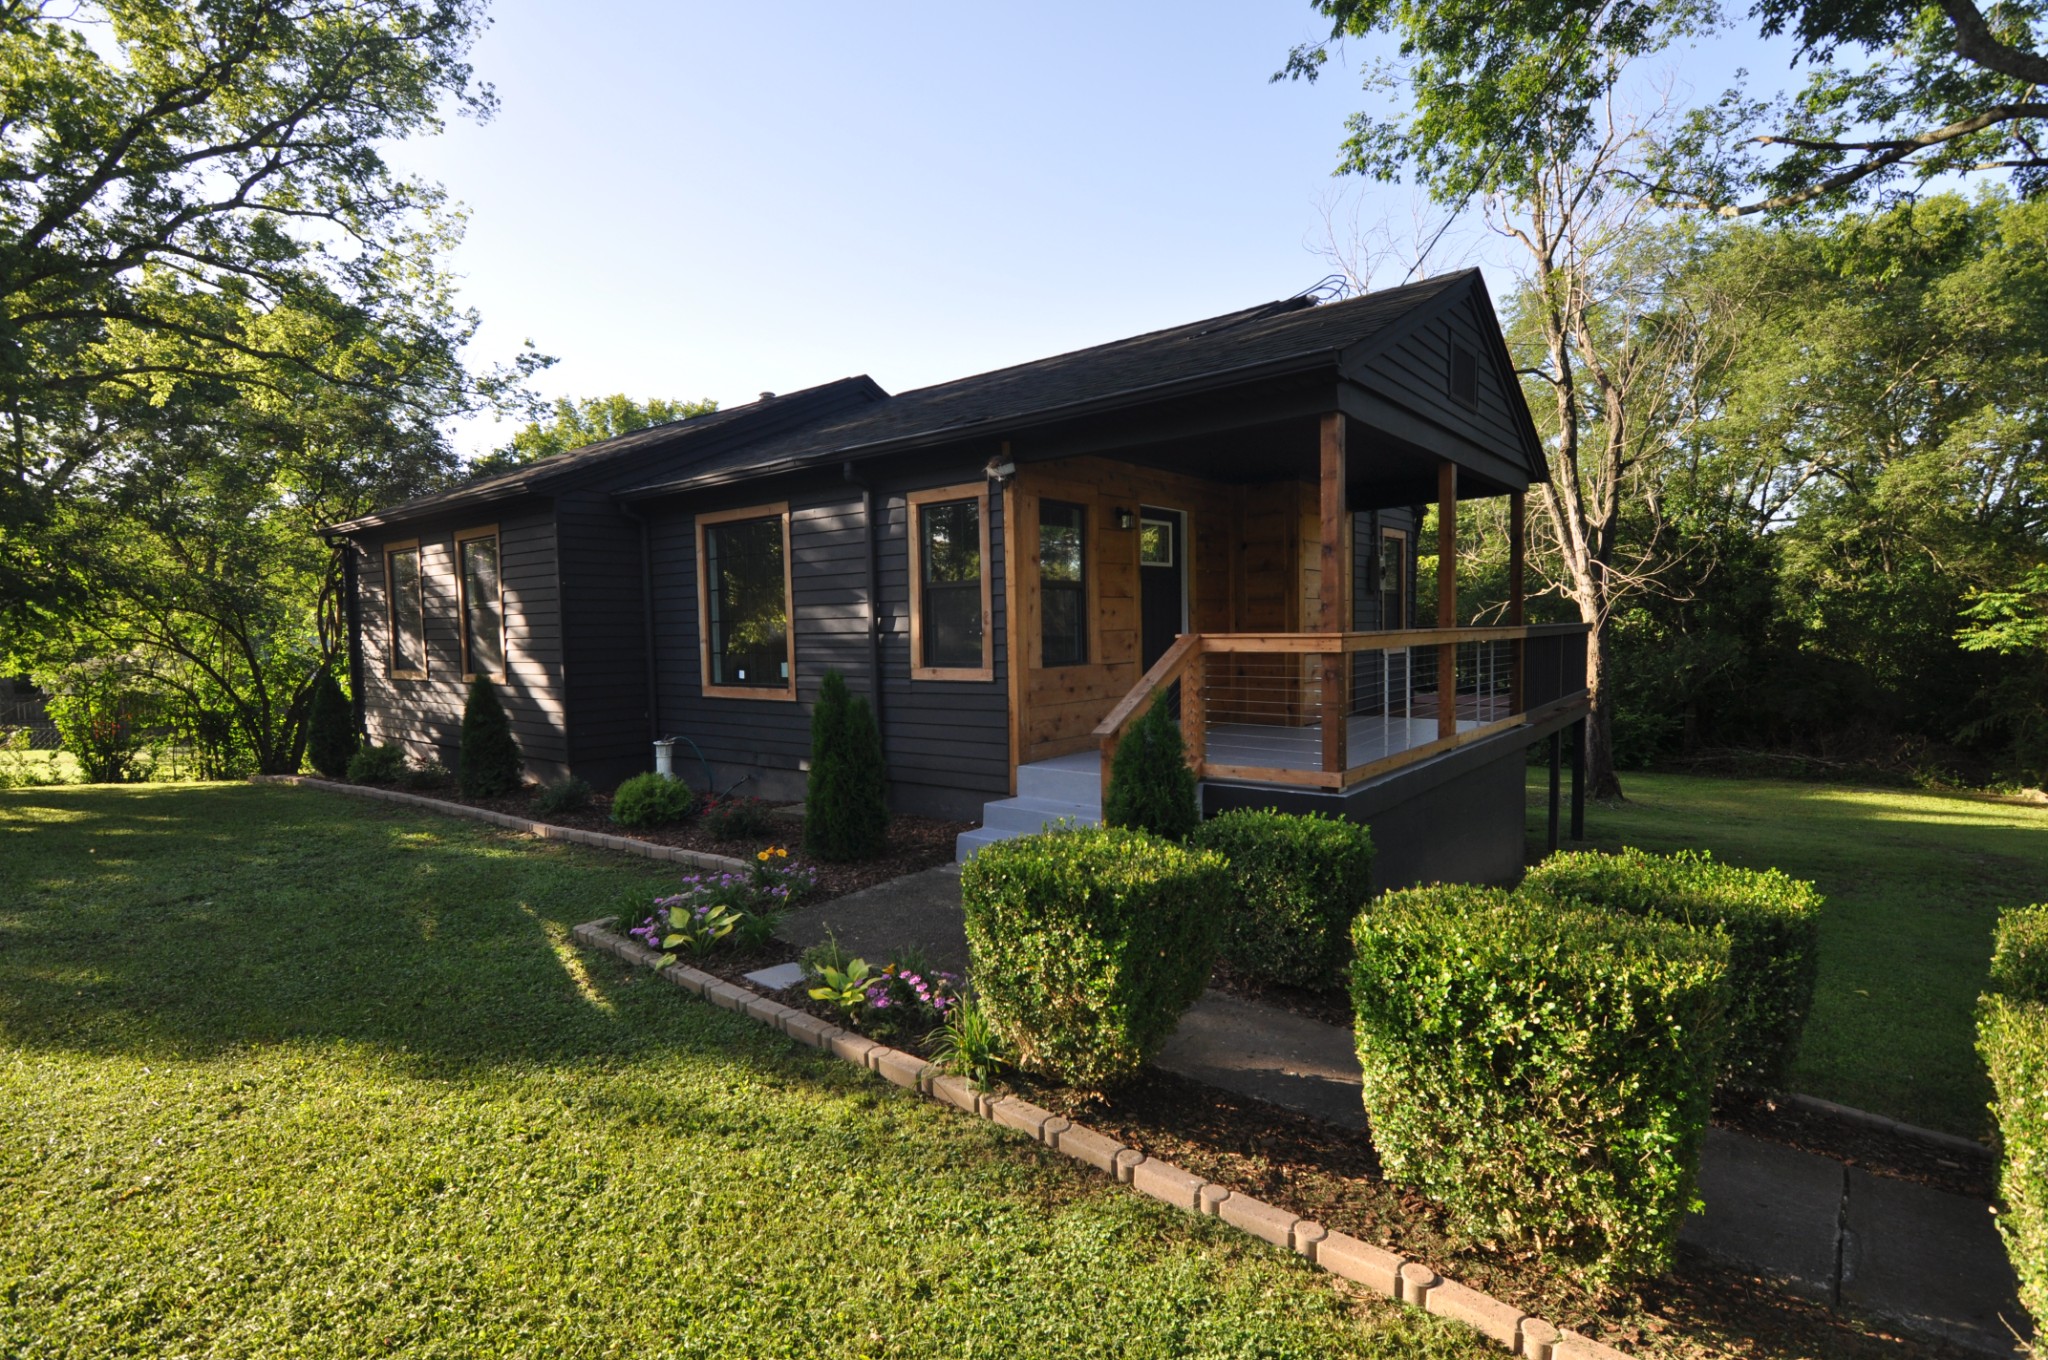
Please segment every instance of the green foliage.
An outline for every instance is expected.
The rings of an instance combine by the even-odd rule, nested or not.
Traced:
[[[1064,828],[985,846],[962,869],[962,892],[973,979],[995,1033],[1020,1066],[1088,1089],[1107,1086],[1135,1074],[1159,1049],[1208,980],[1232,889],[1221,856],[1184,848],[1125,828]]]
[[[403,777],[403,783],[407,789],[417,792],[445,791],[456,785],[455,774],[439,761],[431,758],[426,761],[408,768]]]
[[[653,771],[627,778],[613,794],[610,816],[613,822],[626,827],[664,826],[687,819],[695,806],[695,793],[682,781]]]
[[[1233,907],[1223,929],[1221,952],[1233,967],[1252,976],[1303,987],[1320,988],[1340,984],[1349,954],[1351,921],[1370,899],[1373,844],[1367,827],[1343,820],[1242,809],[1223,813],[1197,827],[1189,844],[1218,853],[1227,861],[1234,888]]]
[[[869,989],[879,975],[864,958],[851,958],[836,962],[816,961],[806,964],[806,971],[814,981],[806,993],[811,999],[826,1002],[851,1017],[867,1006]]]
[[[89,783],[135,783],[148,775],[140,758],[149,742],[149,729],[160,716],[160,705],[138,660],[129,656],[90,658],[38,679],[50,695],[45,706],[66,750],[78,761]]]
[[[805,850],[827,862],[874,859],[886,853],[888,820],[886,772],[879,734],[870,705],[864,696],[850,696],[841,673],[827,670],[812,714],[811,765],[808,779],[804,828]]]
[[[406,777],[408,767],[401,747],[395,744],[381,746],[367,742],[357,750],[348,763],[346,775],[349,782],[376,785],[386,785],[398,783]]]
[[[926,1048],[934,1063],[944,1071],[965,1078],[977,1089],[986,1090],[996,1082],[1007,1063],[1003,1055],[1001,1041],[985,1010],[971,997],[963,997],[951,1009],[943,1025],[927,1037]]]
[[[1824,901],[1812,883],[1793,879],[1778,870],[1751,871],[1716,862],[1708,855],[1689,851],[1658,857],[1630,847],[1617,854],[1566,852],[1553,855],[1528,873],[1523,889],[1561,901],[1576,899],[1597,907],[1727,933],[1731,1007],[1719,1081],[1723,1089],[1782,1090],[1787,1084],[1814,996],[1819,967],[1820,918]]]
[[[543,783],[535,795],[534,805],[536,811],[543,816],[552,816],[584,810],[590,803],[592,790],[587,781],[575,776],[570,776],[561,780]]]
[[[1993,989],[2017,1000],[2048,1003],[2048,903],[2009,908],[1999,914],[1995,932],[1990,972]]]
[[[698,956],[709,952],[735,933],[744,920],[743,914],[723,904],[708,904],[696,911],[669,911],[660,939],[664,965],[674,962],[678,954]]]
[[[1111,826],[1135,829],[1175,841],[1187,839],[1201,820],[1194,780],[1177,722],[1161,694],[1144,716],[1130,726],[1113,755],[1110,784],[1104,802],[1104,821]]]
[[[318,773],[330,779],[345,778],[349,760],[354,754],[357,743],[350,704],[330,670],[324,668],[315,676],[309,711],[306,756]]]
[[[724,841],[754,840],[772,835],[777,827],[771,807],[765,800],[753,797],[728,795],[706,801],[703,817],[704,827],[714,838]]]
[[[512,792],[522,785],[523,763],[506,712],[490,679],[479,674],[469,683],[461,729],[459,759],[461,790],[466,797],[496,797]]]
[[[622,393],[576,401],[559,397],[554,404],[551,419],[531,421],[504,446],[469,465],[473,476],[489,475],[657,425],[678,422],[716,411],[717,403],[709,399],[690,401],[655,398],[639,404]]]
[[[1996,1220],[2020,1284],[2020,1300],[2038,1326],[2048,1319],[2048,1103],[2041,1098],[2048,1085],[2048,1004],[2021,993],[1983,996],[1978,1011],[1978,1050],[1990,1072],[2001,1151],[1999,1194],[2004,1205]]]
[[[1472,1239],[1520,1242],[1558,1259],[1596,1285],[1667,1271],[1682,1216],[1699,1205],[1694,1181],[1722,1034],[1728,970],[1726,940],[1665,922],[1555,903],[1493,889],[1443,886],[1388,893],[1354,923],[1353,993],[1365,1104],[1386,1174],[1444,1206],[1457,1232]]]

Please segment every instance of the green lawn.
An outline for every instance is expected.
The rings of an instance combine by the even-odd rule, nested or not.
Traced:
[[[1987,1133],[1990,1089],[1973,1046],[1975,1000],[1985,984],[1993,923],[2001,905],[2048,900],[2048,808],[1980,795],[1883,790],[1809,783],[1637,774],[1623,777],[1626,804],[1587,808],[1588,845],[1611,849],[1630,844],[1654,851],[1700,848],[1738,866],[1778,868],[1816,882],[1829,901],[1822,921],[1819,987],[1794,1079],[1799,1090],[1917,1124],[1975,1136]],[[1545,776],[1530,771],[1529,832],[1543,835]]]
[[[515,839],[479,826],[311,791],[247,785],[37,789],[0,794],[0,1357],[371,1356],[1494,1356],[1471,1332],[1348,1295],[1314,1270],[1219,1225],[1148,1202],[990,1126],[954,1116],[621,966],[573,951],[567,931],[625,890],[652,891],[665,877],[634,860]]]

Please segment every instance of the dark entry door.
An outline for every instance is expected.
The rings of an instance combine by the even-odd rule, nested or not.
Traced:
[[[1170,647],[1178,634],[1186,630],[1186,525],[1184,512],[1142,506],[1139,525],[1141,661],[1147,671]]]

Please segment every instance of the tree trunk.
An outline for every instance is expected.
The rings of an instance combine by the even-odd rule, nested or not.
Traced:
[[[1594,621],[1587,639],[1587,674],[1590,705],[1586,738],[1587,769],[1583,773],[1587,793],[1594,799],[1611,802],[1622,801],[1624,796],[1614,764],[1613,723],[1614,705],[1609,647],[1609,628],[1603,619]]]

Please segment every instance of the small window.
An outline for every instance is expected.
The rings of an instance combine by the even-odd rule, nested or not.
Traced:
[[[1042,632],[1042,665],[1048,667],[1086,664],[1088,657],[1085,563],[1085,510],[1081,505],[1047,500],[1040,503],[1039,544]]]
[[[702,518],[699,522],[700,596],[703,606],[704,692],[732,697],[795,698],[789,620],[789,581],[786,507],[775,507]]]
[[[502,593],[498,534],[494,528],[464,532],[456,535],[461,571],[464,665],[465,679],[481,675],[497,679],[505,674]]]
[[[1454,399],[1467,406],[1476,406],[1478,401],[1477,384],[1477,355],[1464,345],[1453,343],[1451,350],[1450,379],[1450,394]]]
[[[913,565],[913,678],[959,680],[992,679],[988,618],[991,602],[986,574],[987,532],[983,487],[958,487],[913,494],[908,498],[914,525],[916,559]]]
[[[1170,567],[1174,565],[1174,540],[1171,522],[1155,519],[1143,519],[1140,525],[1140,565],[1145,566]]]
[[[388,673],[394,678],[421,679],[426,678],[427,666],[424,626],[423,584],[420,563],[420,550],[416,543],[387,549],[385,554],[389,636]]]
[[[1380,541],[1379,583],[1379,628],[1392,631],[1404,630],[1408,627],[1409,575],[1408,535],[1404,530],[1382,529]]]

